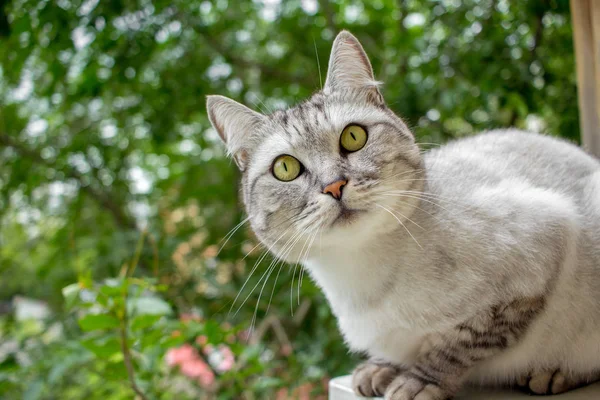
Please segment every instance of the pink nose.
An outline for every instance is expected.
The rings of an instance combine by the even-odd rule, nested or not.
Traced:
[[[326,194],[331,194],[335,199],[340,200],[342,196],[342,191],[343,187],[347,184],[347,180],[339,180],[337,181],[332,183],[328,185],[323,189],[323,193]]]

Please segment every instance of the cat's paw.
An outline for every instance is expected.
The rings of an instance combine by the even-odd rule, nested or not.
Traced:
[[[353,389],[358,395],[366,397],[383,396],[388,386],[400,372],[397,368],[387,365],[382,365],[368,362],[359,365],[353,372],[352,381],[352,385]]]
[[[385,400],[448,400],[452,398],[452,394],[448,393],[444,390],[435,384],[424,380],[412,374],[401,374],[393,380],[391,384],[387,388],[385,395]]]
[[[585,379],[571,376],[565,374],[559,369],[553,370],[534,372],[517,379],[517,385],[526,392],[538,395],[551,395],[563,393],[573,389],[579,388],[587,383]]]

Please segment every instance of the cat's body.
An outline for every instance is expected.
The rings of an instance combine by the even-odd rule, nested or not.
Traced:
[[[291,262],[301,262],[324,291],[350,348],[370,355],[371,361],[358,367],[354,374],[354,390],[366,396],[385,394],[387,400],[441,400],[452,397],[465,381],[519,385],[538,394],[559,393],[597,379],[600,374],[600,163],[573,145],[548,137],[511,130],[492,132],[451,143],[422,155],[405,123],[386,107],[363,49],[352,35],[341,32],[334,44],[325,88],[309,100],[291,109],[264,116],[219,95],[208,97],[209,116],[242,171],[242,196],[254,232],[274,255]]]
[[[454,142],[424,155],[426,181],[423,199],[406,224],[414,238],[400,225],[393,235],[387,233],[360,247],[330,249],[308,261],[307,266],[325,292],[339,320],[340,327],[350,347],[393,363],[411,365],[429,333],[451,328],[482,309],[490,308],[500,300],[542,294],[548,298],[546,308],[514,347],[489,359],[471,372],[471,381],[487,383],[514,383],[517,378],[536,368],[553,368],[559,365],[566,369],[587,374],[600,368],[600,163],[573,146],[554,139],[512,130],[493,132]],[[377,264],[377,274],[364,266]]]

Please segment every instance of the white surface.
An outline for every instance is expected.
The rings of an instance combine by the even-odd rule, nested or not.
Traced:
[[[600,399],[600,384],[596,384],[560,395],[550,396],[552,397],[538,396],[533,397],[519,392],[503,391],[487,391],[478,389],[466,390],[457,397],[456,400],[530,400],[537,398],[541,399],[580,400],[595,400]],[[351,388],[351,376],[343,376],[331,380],[329,384],[329,400],[352,400],[365,399],[354,394]]]

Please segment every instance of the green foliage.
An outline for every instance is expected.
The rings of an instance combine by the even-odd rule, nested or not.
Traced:
[[[271,260],[254,247],[258,244],[245,225],[229,237],[228,232],[243,220],[236,187],[238,174],[209,125],[204,108],[205,94],[224,94],[265,112],[303,100],[322,85],[331,43],[337,31],[349,28],[364,44],[391,108],[404,117],[424,147],[485,129],[508,126],[537,129],[578,142],[579,132],[569,7],[567,0],[462,0],[286,1],[220,0],[60,1],[10,0],[0,12],[0,311],[24,296],[46,301],[51,314],[29,320],[12,311],[0,316],[0,398],[132,399],[134,387],[147,398],[268,398],[312,392],[312,399],[324,393],[323,379],[349,372],[356,359],[348,355],[325,299],[307,278],[299,290],[297,269],[286,267],[271,275],[259,301],[263,274]],[[168,364],[174,353],[190,351],[193,357],[187,364]],[[236,361],[230,369],[218,371],[218,362],[230,350]],[[216,381],[207,385],[207,365]],[[255,337],[249,341],[245,332],[254,326]],[[256,264],[257,271],[245,282]]]

